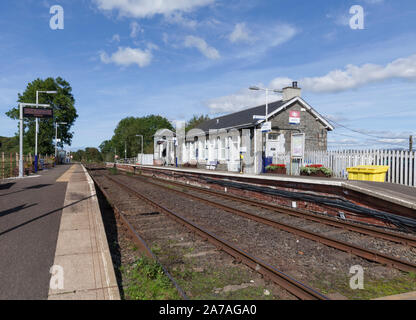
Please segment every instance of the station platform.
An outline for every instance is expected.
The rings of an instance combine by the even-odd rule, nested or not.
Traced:
[[[406,216],[416,218],[416,188],[397,184],[362,181],[353,181],[331,178],[325,178],[302,176],[295,176],[271,174],[261,174],[259,175],[211,170],[190,168],[184,168],[138,165],[118,164],[120,165],[133,166],[152,169],[163,170],[173,172],[182,172],[200,174],[208,176],[235,179],[242,181],[255,183],[261,183],[266,185],[286,187],[303,190],[320,190],[325,193],[333,193],[339,196],[352,197],[357,201],[362,201],[370,206],[374,206],[380,205],[380,210],[389,206],[393,210],[404,212]],[[109,163],[110,167],[113,164]]]
[[[82,165],[77,164],[57,166],[53,169],[42,171],[39,175],[16,179],[0,180],[0,299],[35,300],[56,300],[83,299],[92,300],[119,299],[120,297],[100,211],[93,182]]]

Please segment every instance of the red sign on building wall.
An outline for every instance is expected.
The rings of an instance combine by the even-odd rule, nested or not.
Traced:
[[[300,124],[300,111],[290,111],[289,114],[289,124]]]

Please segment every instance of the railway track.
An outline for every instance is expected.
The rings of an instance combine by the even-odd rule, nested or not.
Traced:
[[[398,269],[407,272],[416,272],[416,264],[391,256],[355,245],[350,243],[343,242],[335,239],[284,223],[273,220],[245,211],[191,194],[170,187],[166,185],[166,180],[163,185],[152,182],[147,179],[136,176],[137,178],[144,182],[201,202],[206,204],[243,217],[272,227],[281,230],[315,241],[334,248],[363,258],[372,261]],[[373,230],[369,229],[380,237],[393,239],[397,242],[401,243],[405,240],[413,244],[412,238],[402,235],[396,235],[392,233],[385,233],[380,230]],[[369,232],[368,227],[360,226],[347,226],[350,228],[357,227],[361,233]],[[203,190],[203,192],[213,194],[212,191],[204,190],[198,187],[198,191]],[[241,198],[229,195],[226,196],[231,198],[241,200]],[[192,187],[182,184],[175,184],[181,187]],[[215,195],[223,195],[214,191]],[[246,203],[251,201],[243,199]],[[323,221],[330,223],[326,219]],[[256,205],[259,203],[255,201]]]
[[[242,250],[201,227],[175,212],[157,203],[148,197],[138,192],[129,186],[115,178],[105,175],[104,177],[124,190],[128,193],[140,199],[168,216],[204,239],[215,245],[218,248],[232,256],[238,261],[242,262],[253,269],[280,286],[298,298],[304,300],[329,300],[329,298],[290,276],[280,271],[258,258]],[[128,221],[125,216],[123,219],[133,235],[143,244],[140,237]],[[122,216],[121,212],[117,213]]]
[[[367,226],[366,225],[344,221],[322,215],[318,215],[304,210],[300,210],[290,209],[286,207],[270,204],[256,200],[243,198],[235,195],[223,193],[191,185],[153,177],[151,179],[179,187],[213,196],[221,197],[225,199],[231,200],[273,211],[278,213],[296,217],[347,230],[389,241],[409,246],[416,248],[416,238],[405,234],[390,232],[379,228]]]
[[[159,260],[149,247],[146,242],[139,234],[134,228],[132,224],[130,223],[128,219],[119,208],[115,204],[110,204],[119,220],[125,227],[132,240],[137,246],[144,255],[153,260],[157,262],[162,268],[165,275],[169,278],[171,282],[175,287],[179,295],[185,300],[189,300],[189,298],[184,291],[175,280],[163,264]],[[93,180],[107,199],[112,199],[108,193],[95,178],[93,175],[91,175]]]

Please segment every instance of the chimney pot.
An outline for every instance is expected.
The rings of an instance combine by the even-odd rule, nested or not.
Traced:
[[[297,81],[293,81],[291,86],[284,88],[283,89],[283,100],[286,101],[293,99],[295,97],[300,97],[301,95],[301,88],[298,87],[298,83]]]

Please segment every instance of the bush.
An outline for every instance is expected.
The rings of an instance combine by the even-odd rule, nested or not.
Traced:
[[[165,274],[160,264],[146,257],[142,257],[136,261],[136,262],[129,266],[127,270],[124,272],[124,276],[128,284],[125,289],[125,293],[128,299],[137,300],[177,300],[180,298],[175,288],[172,284],[170,280]]]
[[[324,166],[320,164],[311,164],[313,165],[308,165],[305,167],[310,168],[321,168]]]
[[[323,174],[327,177],[332,177],[333,175],[333,173],[331,169],[324,167],[320,165],[319,166],[315,165],[317,166],[311,166],[301,167],[300,171],[301,173],[301,174],[309,176],[314,175],[319,175],[320,171]]]
[[[274,171],[280,168],[285,169],[286,169],[286,168],[285,164],[273,164],[266,166],[266,170],[269,171]]]
[[[108,168],[108,170],[111,176],[112,175],[117,175],[118,173],[118,169],[115,167],[111,167],[113,168]]]

